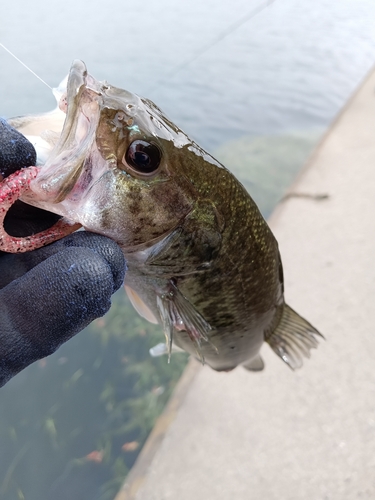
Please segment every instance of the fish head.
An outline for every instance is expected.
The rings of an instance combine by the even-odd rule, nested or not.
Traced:
[[[23,201],[58,214],[81,224],[85,229],[111,237],[124,248],[135,249],[150,245],[167,235],[192,209],[194,202],[194,188],[184,172],[184,164],[191,164],[191,156],[196,154],[188,137],[177,127],[167,119],[155,104],[130,92],[97,80],[87,73],[86,67],[82,61],[76,60],[73,64],[69,75],[66,94],[61,97],[59,107],[67,113],[60,137],[37,177],[30,183],[31,191],[23,197]]]

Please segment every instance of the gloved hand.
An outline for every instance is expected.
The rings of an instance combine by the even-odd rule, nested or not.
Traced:
[[[115,242],[105,237],[86,232],[77,232],[41,249],[22,254],[9,254],[0,252],[0,386],[4,385],[9,379],[31,363],[52,353],[61,345],[88,325],[93,320],[105,314],[110,308],[111,295],[123,284],[125,272],[125,262],[122,252]],[[35,151],[31,143],[0,118],[0,174],[5,177],[25,166],[35,165],[36,157]],[[54,214],[34,208],[17,201],[8,212],[4,224],[8,233],[17,236],[23,236],[49,228],[59,218]]]

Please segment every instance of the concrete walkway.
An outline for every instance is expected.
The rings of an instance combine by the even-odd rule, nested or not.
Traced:
[[[262,350],[267,369],[260,373],[251,373],[239,368],[230,373],[217,373],[206,367],[202,369],[194,361],[190,364],[173,397],[116,500],[332,500],[375,499],[375,93],[375,71],[373,71],[339,116],[291,189],[291,193],[328,194],[328,199],[320,201],[303,197],[291,197],[280,204],[270,220],[270,224],[279,242],[286,279],[286,298],[289,304],[314,324],[326,337],[301,370],[293,373],[266,345]]]

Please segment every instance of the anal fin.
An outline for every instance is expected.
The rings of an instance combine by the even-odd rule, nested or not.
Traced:
[[[249,361],[241,365],[247,370],[252,371],[262,371],[264,368],[264,363],[260,355],[259,354],[254,358],[253,358]]]
[[[318,337],[324,338],[310,323],[300,316],[291,308],[286,304],[284,304],[280,320],[276,328],[272,331],[265,334],[265,340],[271,347],[276,354],[293,370],[300,368],[303,364],[303,357],[310,358],[310,349],[318,347]]]

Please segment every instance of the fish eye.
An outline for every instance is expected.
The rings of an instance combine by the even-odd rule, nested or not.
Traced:
[[[159,148],[156,144],[147,142],[142,140],[134,140],[129,146],[124,156],[123,161],[124,162],[138,173],[150,174],[156,171],[160,164],[161,160],[161,152]]]

